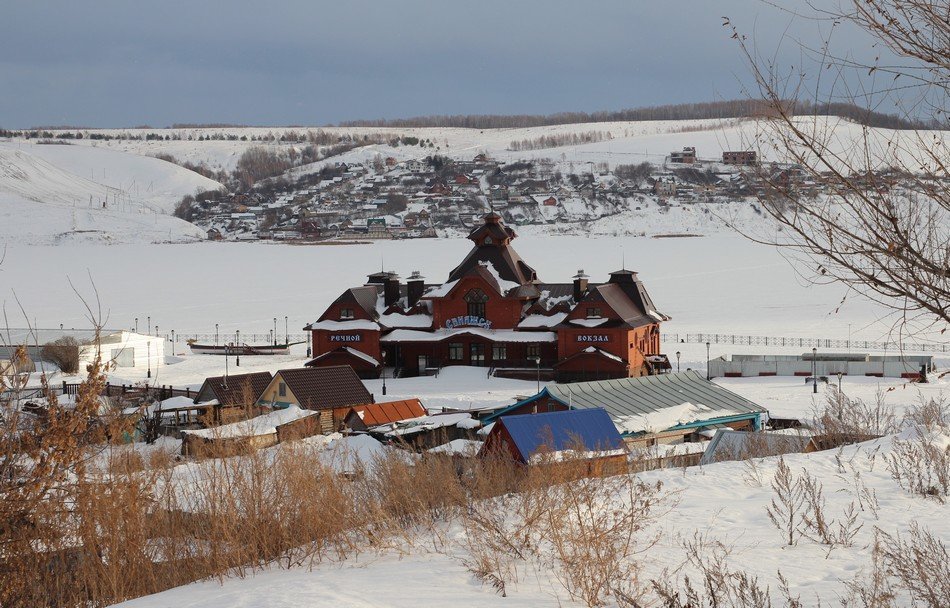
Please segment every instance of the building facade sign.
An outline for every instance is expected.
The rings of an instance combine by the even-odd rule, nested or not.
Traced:
[[[487,329],[491,329],[491,322],[482,317],[467,315],[451,318],[446,320],[445,325],[446,329],[455,329],[453,328],[472,326]]]
[[[581,343],[605,343],[610,342],[610,334],[577,334],[576,337],[576,342]]]
[[[341,342],[345,343],[360,342],[362,341],[362,335],[358,334],[332,334],[328,337],[330,342]]]

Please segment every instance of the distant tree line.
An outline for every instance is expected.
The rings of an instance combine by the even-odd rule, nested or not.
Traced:
[[[609,132],[597,131],[592,131],[576,133],[566,133],[550,135],[544,135],[537,138],[510,142],[508,149],[514,151],[522,151],[552,148],[564,146],[585,144],[598,142],[610,139],[612,138]]]
[[[399,128],[424,127],[454,127],[479,129],[494,128],[520,128],[566,124],[624,121],[690,120],[756,117],[772,115],[775,108],[768,102],[752,99],[663,105],[614,111],[592,112],[565,112],[546,115],[437,115],[398,119],[360,120],[341,123],[343,127],[376,127]],[[794,115],[840,116],[871,127],[898,129],[922,129],[938,128],[937,124],[869,110],[849,103],[831,103],[815,104],[805,101],[789,101],[788,110]]]

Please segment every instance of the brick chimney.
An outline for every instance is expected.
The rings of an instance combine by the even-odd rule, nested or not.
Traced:
[[[385,306],[388,307],[397,302],[400,298],[400,278],[396,273],[390,272],[385,279],[384,284],[384,298]]]
[[[587,276],[581,268],[573,278],[573,297],[575,302],[579,302],[587,292],[588,286],[588,274]]]
[[[419,271],[413,271],[411,275],[407,280],[407,303],[409,308],[415,305],[421,298],[424,292],[424,279]]]

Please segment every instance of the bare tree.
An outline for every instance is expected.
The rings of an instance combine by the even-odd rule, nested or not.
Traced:
[[[842,25],[860,28],[880,47],[887,47],[894,60],[879,58],[871,66],[832,52],[830,35],[819,49],[801,48],[822,68],[814,78],[782,71],[776,59],[763,59],[745,36],[726,20],[750,65],[760,95],[769,106],[754,145],[777,154],[786,164],[761,171],[763,207],[778,225],[776,233],[747,235],[757,241],[775,245],[795,261],[804,276],[814,282],[838,282],[898,312],[902,328],[910,321],[921,322],[944,332],[950,322],[950,151],[942,132],[921,125],[946,128],[950,79],[950,0],[844,0],[835,12],[816,9],[808,17],[830,24],[832,31]],[[881,104],[892,105],[916,128],[888,132],[829,118],[801,117],[802,107],[817,108],[844,99],[861,105],[870,117]],[[802,182],[815,183],[810,195]]]

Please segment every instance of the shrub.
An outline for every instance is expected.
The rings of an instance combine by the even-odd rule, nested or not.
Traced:
[[[74,338],[69,336],[65,336],[44,345],[41,350],[41,356],[44,360],[49,361],[57,365],[62,372],[68,374],[73,374],[79,372],[79,355],[80,343]]]

